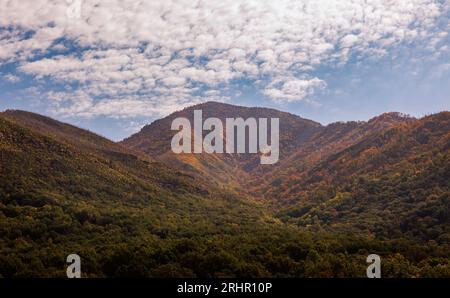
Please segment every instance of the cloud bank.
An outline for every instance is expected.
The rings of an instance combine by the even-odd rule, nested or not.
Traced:
[[[165,114],[184,106],[209,100],[225,101],[230,99],[243,81],[253,85],[261,96],[277,102],[307,101],[316,93],[327,88],[326,78],[321,76],[320,69],[341,67],[353,60],[383,57],[398,46],[420,46],[436,55],[448,49],[442,43],[447,37],[448,26],[443,30],[437,24],[448,17],[450,1],[416,0],[317,0],[313,1],[217,0],[198,1],[190,0],[154,0],[150,1],[120,0],[20,0],[0,0],[0,64],[13,65],[15,74],[9,74],[8,78],[11,82],[20,80],[19,75],[31,76],[41,88],[41,96],[50,101],[53,111],[62,115],[91,117],[96,116],[128,117]]]

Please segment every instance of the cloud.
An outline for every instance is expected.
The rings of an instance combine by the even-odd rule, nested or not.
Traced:
[[[8,74],[3,76],[3,79],[11,83],[16,83],[21,81],[21,78],[15,75],[12,74]]]
[[[279,101],[284,101],[289,102],[301,100],[305,98],[314,93],[315,89],[322,89],[326,87],[326,83],[324,81],[317,78],[308,79],[288,78],[280,78],[272,81],[264,91],[264,94],[273,99]]]
[[[55,113],[79,116],[101,115],[123,117],[155,113],[165,113],[169,110],[208,100],[229,100],[231,90],[239,88],[240,81],[251,81],[264,97],[280,102],[307,101],[314,93],[327,87],[326,79],[315,72],[318,68],[343,66],[352,58],[379,57],[387,54],[390,50],[403,45],[420,46],[427,50],[437,52],[445,49],[442,43],[448,38],[444,30],[436,30],[438,21],[448,18],[449,3],[436,0],[368,0],[317,1],[221,0],[196,1],[188,0],[155,0],[151,1],[113,0],[104,1],[90,0],[81,1],[80,17],[67,17],[69,4],[65,1],[43,0],[0,0],[0,63],[18,64],[17,71],[35,77],[40,84],[47,84],[50,93],[58,92],[60,100],[52,101]],[[66,90],[51,90],[62,85]]]

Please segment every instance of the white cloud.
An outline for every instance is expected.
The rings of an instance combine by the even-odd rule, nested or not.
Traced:
[[[325,88],[327,80],[312,72],[319,67],[345,64],[353,54],[359,57],[386,55],[392,47],[402,44],[419,44],[432,51],[442,49],[442,41],[447,38],[446,32],[434,30],[437,20],[448,14],[449,3],[436,0],[345,0],[335,1],[325,0],[307,1],[277,0],[211,0],[205,1],[177,0],[128,1],[120,0],[82,0],[81,18],[67,18],[68,5],[65,1],[47,0],[0,0],[0,44],[0,63],[19,62],[18,70],[35,76],[39,81],[48,79],[53,83],[70,85],[78,83],[77,92],[64,91],[64,105],[55,105],[55,112],[71,115],[107,115],[120,117],[165,112],[169,109],[177,108],[204,100],[226,100],[228,95],[225,85],[233,89],[233,82],[243,79],[258,81],[261,93],[274,100],[288,102],[308,99],[316,90]],[[68,43],[78,48],[76,53],[68,51]]]
[[[264,94],[278,101],[284,101],[289,102],[301,100],[314,93],[315,89],[323,88],[327,85],[324,81],[317,78],[308,79],[288,78],[279,78],[281,79],[276,79],[264,90]]]
[[[17,76],[12,74],[6,74],[8,75],[4,75],[3,78],[5,80],[12,83],[16,83],[21,81],[20,77]]]
[[[340,40],[340,46],[344,48],[349,48],[353,46],[358,43],[359,37],[353,34],[349,34],[345,36]]]

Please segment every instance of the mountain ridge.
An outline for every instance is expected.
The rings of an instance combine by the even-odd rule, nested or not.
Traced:
[[[300,156],[296,159],[305,157],[302,148],[310,146],[311,138],[317,138],[331,134],[323,140],[324,144],[317,143],[308,154],[319,152],[329,143],[336,143],[336,147],[323,154],[336,153],[361,139],[371,132],[386,130],[395,125],[417,121],[416,118],[397,112],[388,112],[374,117],[366,121],[357,121],[337,122],[326,125],[289,113],[281,112],[274,109],[255,107],[246,107],[214,102],[201,103],[173,113],[146,126],[135,134],[125,139],[120,143],[130,148],[143,152],[151,157],[188,170],[191,174],[215,180],[218,185],[229,183],[233,180],[233,176],[246,177],[240,181],[233,181],[234,185],[241,190],[249,187],[250,193],[258,193],[253,186],[260,187],[261,181],[268,180],[263,176],[267,176],[269,172],[276,172],[278,168],[289,167],[289,162],[296,160],[295,155]],[[280,161],[273,166],[260,166],[258,160],[258,155],[243,155],[236,158],[227,154],[199,155],[176,155],[171,153],[170,146],[170,141],[174,133],[170,129],[171,121],[178,117],[185,117],[192,120],[193,110],[203,110],[204,118],[211,117],[220,118],[223,122],[229,117],[237,118],[262,117],[267,118],[280,117]],[[204,170],[205,165],[218,164],[215,168],[223,169],[218,177]],[[338,146],[339,135],[347,140]],[[222,177],[228,177],[224,182]]]

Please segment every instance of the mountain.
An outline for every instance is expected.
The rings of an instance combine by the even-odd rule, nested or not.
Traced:
[[[29,165],[30,172],[38,169],[37,164],[51,172],[45,175],[53,176],[58,173],[62,179],[69,180],[64,174],[70,173],[77,174],[87,181],[96,182],[104,181],[105,188],[126,183],[131,184],[143,180],[148,183],[161,186],[171,184],[184,186],[193,190],[196,186],[200,190],[200,185],[196,185],[188,175],[180,175],[178,170],[169,168],[153,161],[140,153],[132,151],[122,146],[95,134],[54,120],[44,116],[22,111],[7,111],[1,114],[2,126],[3,131],[1,137],[3,147],[2,156],[6,165],[4,169],[11,168],[11,173],[17,174],[17,182],[22,179],[22,171],[28,170],[24,165]],[[47,184],[42,173],[32,172],[26,174],[37,175],[36,182],[41,181]],[[96,177],[89,177],[89,173],[95,173]],[[180,177],[179,181],[175,181],[172,177]],[[14,166],[21,170],[17,171]]]
[[[404,237],[416,237],[424,241],[436,241],[443,244],[450,243],[450,151],[450,112],[444,112],[421,119],[412,119],[398,123],[380,131],[371,133],[354,144],[337,153],[331,155],[294,177],[287,173],[278,173],[283,183],[267,192],[279,198],[282,205],[287,206],[281,213],[285,220],[305,226],[322,226],[331,227],[335,231],[339,229],[364,230],[381,238]]]
[[[290,188],[294,192],[300,187],[304,187],[308,181],[312,181],[316,178],[317,168],[321,165],[326,165],[336,156],[361,142],[370,142],[371,139],[378,134],[383,133],[395,127],[415,123],[417,119],[397,113],[386,113],[368,121],[350,122],[339,122],[330,124],[325,127],[312,136],[309,142],[300,147],[283,162],[281,162],[275,170],[264,178],[266,187],[276,186],[281,181],[295,183],[297,187]],[[282,190],[278,189],[273,193],[263,187],[263,191],[269,198],[277,198],[276,193],[282,193]],[[338,177],[346,177],[339,172]]]
[[[252,108],[213,102],[207,102],[176,112],[145,127],[139,132],[121,142],[125,147],[142,152],[149,157],[188,172],[198,178],[215,183],[220,186],[234,189],[239,192],[246,192],[258,197],[272,200],[284,192],[279,189],[270,192],[271,186],[287,181],[301,173],[308,175],[307,169],[311,169],[328,158],[351,146],[356,144],[372,134],[383,131],[400,124],[414,122],[416,119],[397,113],[387,113],[367,121],[334,123],[324,127],[318,123],[292,114],[265,108]],[[187,118],[193,123],[193,115],[195,110],[202,110],[204,119],[211,117],[219,118],[224,124],[226,118],[280,118],[280,161],[273,165],[261,165],[258,154],[173,154],[170,145],[172,138],[176,132],[170,129],[173,120],[180,117]]]
[[[385,113],[368,121],[332,123],[326,126],[289,114],[270,109],[241,107],[218,103],[208,102],[180,111],[143,128],[140,132],[123,141],[123,145],[136,150],[140,150],[153,158],[183,169],[189,169],[193,175],[221,183],[233,183],[236,192],[250,195],[263,201],[277,211],[276,216],[285,222],[316,230],[322,228],[332,231],[361,232],[383,238],[401,237],[403,232],[422,241],[431,240],[446,244],[450,238],[448,197],[450,190],[449,152],[450,112],[444,112],[419,119],[398,113]],[[179,155],[171,153],[170,141],[174,133],[169,130],[173,119],[180,117],[192,119],[194,110],[202,110],[205,117],[217,117],[223,121],[227,118],[267,118],[276,117],[280,119],[280,161],[274,165],[262,166],[258,164],[258,156],[217,154]],[[433,220],[425,219],[426,224],[414,221],[429,213],[423,210],[432,210]],[[376,191],[366,189],[373,184],[377,185]],[[427,180],[429,188],[423,187]]]
[[[6,277],[17,276],[64,276],[65,257],[69,251],[76,252],[96,263],[87,264],[86,270],[95,276],[132,274],[131,270],[119,267],[127,265],[119,262],[111,268],[110,262],[124,253],[124,242],[127,253],[139,248],[149,247],[155,252],[162,243],[176,244],[174,240],[163,240],[216,234],[236,225],[245,227],[265,217],[261,207],[257,204],[207,185],[180,171],[136,155],[122,146],[87,131],[32,113],[20,111],[8,111],[0,115],[0,275]],[[166,270],[153,265],[152,274],[159,275],[158,270]],[[175,267],[167,271],[179,272]],[[102,252],[104,256],[97,256]]]
[[[132,152],[132,154],[148,161],[151,161],[148,156],[140,154],[140,152],[130,150],[114,142],[89,131],[81,129],[72,125],[60,122],[45,116],[29,112],[18,110],[7,110],[1,114],[4,119],[7,119],[19,125],[32,130],[38,131],[59,141],[67,142],[78,148],[82,148],[85,152],[89,152],[104,156],[106,158],[110,155],[118,155],[122,154],[126,155]]]
[[[308,141],[311,136],[322,128],[321,124],[313,121],[304,119],[295,115],[267,108],[245,107],[215,102],[208,102],[203,104],[196,105],[174,113],[149,125],[145,126],[142,130],[121,142],[126,147],[145,153],[150,157],[184,170],[198,177],[202,177],[219,185],[226,186],[232,186],[242,191],[245,181],[252,179],[254,175],[263,173],[271,169],[271,166],[261,166],[258,155],[250,154],[174,154],[169,146],[176,131],[171,131],[171,124],[174,119],[181,117],[189,119],[193,123],[194,110],[202,110],[203,119],[214,117],[220,119],[225,127],[226,118],[279,118],[280,122],[280,159],[289,156],[296,148],[301,147]]]
[[[394,113],[386,113],[368,121],[335,123],[326,126],[291,114],[264,108],[251,108],[208,102],[175,113],[144,127],[142,131],[118,144],[90,132],[37,114],[17,110],[0,113],[0,277],[65,277],[67,255],[77,253],[82,257],[83,277],[365,277],[367,255],[374,252],[382,257],[384,277],[450,277],[449,163],[450,113],[444,112],[417,119]],[[204,154],[172,154],[169,142],[175,132],[170,131],[171,121],[177,117],[192,118],[193,110],[202,109],[204,118],[280,117],[280,162],[274,165],[260,166],[258,155]]]

